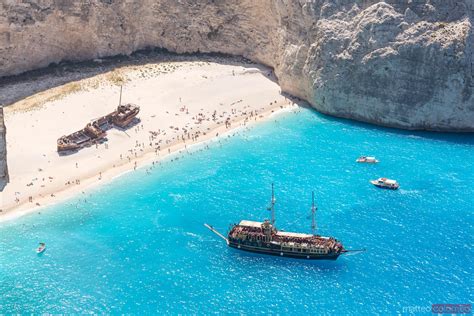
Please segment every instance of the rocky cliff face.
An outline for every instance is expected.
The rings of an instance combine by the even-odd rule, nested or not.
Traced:
[[[6,184],[8,180],[8,175],[6,149],[5,135],[6,131],[4,123],[3,114],[3,109],[0,105],[0,192],[2,191]],[[1,202],[0,200],[0,204],[1,206]]]
[[[306,100],[320,111],[329,114],[389,126],[404,128],[449,131],[474,131],[474,71],[473,67],[474,41],[472,26],[474,6],[473,0],[296,0],[144,0],[140,1],[124,0],[26,0],[20,1],[0,0],[0,76],[11,75],[64,60],[82,60],[127,53],[149,47],[160,47],[180,53],[205,52],[219,52],[240,55],[273,67],[283,90]]]

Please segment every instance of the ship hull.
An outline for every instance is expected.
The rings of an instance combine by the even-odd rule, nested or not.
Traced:
[[[250,252],[269,255],[281,257],[300,259],[309,260],[335,260],[339,257],[340,253],[321,254],[309,253],[302,253],[283,251],[279,249],[265,247],[263,246],[258,246],[241,244],[229,241],[228,246],[235,249]]]
[[[398,186],[394,187],[390,187],[376,184],[373,185],[375,186],[382,189],[391,190],[397,190],[399,187]]]

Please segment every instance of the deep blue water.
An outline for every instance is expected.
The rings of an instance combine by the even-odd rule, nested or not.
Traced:
[[[474,136],[403,132],[333,119],[303,108],[297,113],[283,114],[232,137],[210,144],[210,150],[196,150],[173,161],[167,160],[148,174],[144,168],[127,174],[112,182],[90,190],[83,195],[14,221],[0,224],[0,313],[172,313],[312,314],[332,314],[403,313],[409,307],[430,308],[433,303],[473,303]],[[224,242],[205,228],[202,223],[210,223],[225,233],[229,224],[243,219],[260,220],[269,217],[266,207],[270,198],[270,185],[275,182],[277,226],[288,231],[310,231],[309,213],[312,189],[316,194],[319,209],[317,215],[319,234],[334,236],[344,242],[346,248],[367,248],[366,253],[341,257],[337,262],[312,262],[247,254],[228,249]],[[382,176],[398,179],[402,187],[397,191],[388,191],[375,188],[367,181]],[[382,162],[377,165],[357,165],[354,159],[363,154],[377,156]],[[45,241],[49,247],[43,255],[37,256],[35,249],[39,241]]]

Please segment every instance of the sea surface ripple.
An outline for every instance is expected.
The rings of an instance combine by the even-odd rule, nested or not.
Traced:
[[[195,314],[226,313],[303,315],[326,314],[399,314],[414,306],[429,308],[436,303],[469,303],[473,301],[474,140],[470,135],[405,132],[375,127],[327,117],[306,109],[275,116],[269,121],[229,137],[224,136],[208,145],[194,148],[194,152],[177,154],[153,168],[148,166],[120,177],[75,198],[13,221],[0,224],[0,313],[72,313]],[[309,211],[313,189],[318,203],[317,220],[319,234],[335,236],[349,249],[367,248],[365,253],[342,257],[335,262],[311,262],[248,254],[229,249],[224,242],[205,228],[202,223],[210,223],[223,232],[233,223],[242,219],[261,220],[267,217],[271,182],[275,183],[277,227],[289,231],[310,231]],[[397,192],[374,188],[368,181],[383,176],[397,179],[402,187]],[[363,165],[354,163],[358,155],[374,155],[382,161],[377,165]],[[36,255],[35,248],[41,240],[49,246],[44,254]]]

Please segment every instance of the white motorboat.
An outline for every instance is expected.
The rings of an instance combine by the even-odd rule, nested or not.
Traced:
[[[39,246],[36,251],[38,254],[43,253],[46,249],[46,244],[44,243],[39,243]]]
[[[377,163],[380,161],[378,160],[374,157],[370,156],[362,156],[360,157],[356,160],[356,162],[361,163]]]
[[[390,179],[386,178],[378,178],[380,179],[374,180],[369,181],[374,185],[380,188],[395,190],[399,188],[399,185],[397,181],[395,180]]]

